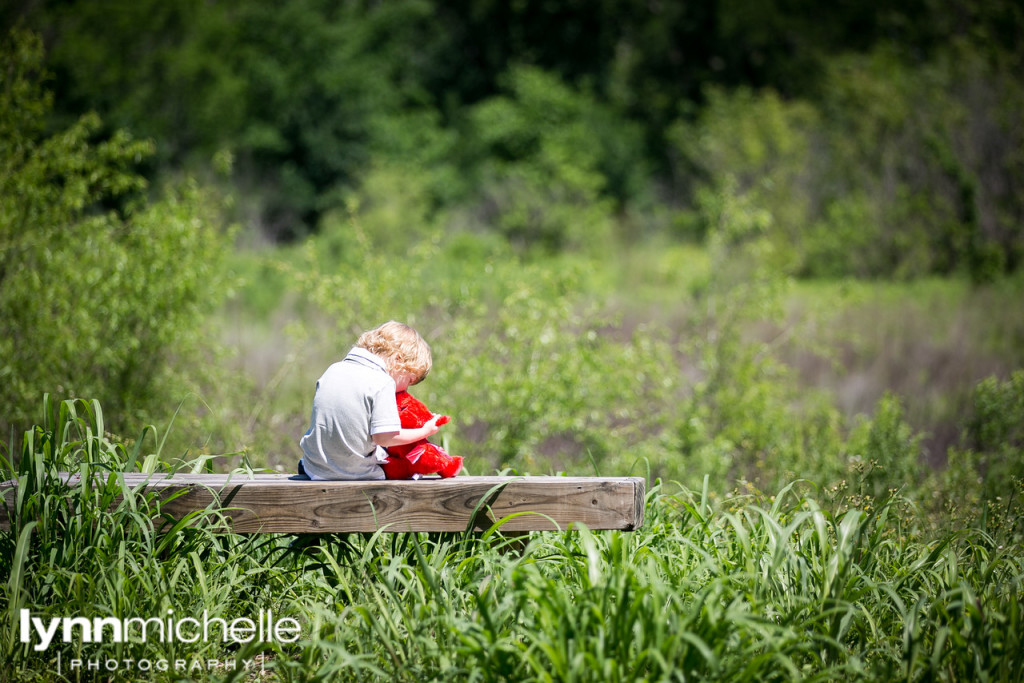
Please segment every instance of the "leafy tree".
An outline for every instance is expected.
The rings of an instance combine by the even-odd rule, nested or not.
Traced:
[[[441,34],[434,29],[431,3],[419,0],[374,4],[305,0],[286,3],[249,2],[207,3],[189,1],[117,0],[111,3],[72,4],[43,12],[42,21],[52,25],[54,66],[59,94],[67,99],[63,110],[73,112],[95,109],[106,114],[113,125],[160,140],[161,165],[177,166],[204,163],[222,148],[234,152],[237,181],[255,201],[264,232],[281,240],[296,237],[313,227],[324,210],[336,206],[366,170],[377,139],[377,122],[390,116],[433,110],[433,94],[423,83],[440,62],[432,55]]]
[[[147,183],[133,170],[154,148],[120,131],[106,139],[97,139],[102,127],[97,115],[86,115],[66,128],[47,134],[42,128],[52,100],[42,86],[42,44],[37,36],[18,30],[5,37],[0,56],[0,156],[6,161],[0,173],[0,424],[6,428],[27,424],[44,391],[58,398],[82,396],[100,398],[115,417],[114,430],[167,409],[166,403],[180,398],[200,375],[189,364],[203,348],[201,325],[207,311],[218,304],[224,292],[219,264],[225,238],[214,222],[215,212],[189,183],[156,202],[147,202],[143,193]]]
[[[1011,111],[1019,108],[1024,92],[1005,65],[986,63],[970,45],[957,44],[927,62],[915,64],[890,49],[877,49],[867,55],[851,54],[829,61],[826,80],[815,99],[783,98],[773,91],[708,89],[706,105],[694,122],[680,118],[670,132],[670,140],[682,159],[677,179],[681,186],[716,189],[736,179],[739,191],[772,215],[776,258],[793,273],[815,276],[904,277],[961,272],[981,281],[1017,267],[1024,251],[1024,235],[1020,228],[1024,205],[1012,190],[1024,177],[1019,161],[1024,139]]]
[[[643,177],[639,130],[594,100],[591,94],[575,90],[550,73],[532,66],[515,66],[506,74],[506,92],[475,105],[471,111],[471,138],[478,147],[477,174],[481,179],[480,188],[482,221],[494,226],[514,244],[527,248],[536,247],[551,251],[593,244],[604,245],[611,232],[611,213],[614,208],[607,188],[614,181],[625,186]]]
[[[558,223],[551,206],[571,206],[581,194],[564,183],[538,185],[526,170],[539,160],[530,146],[519,150],[531,156],[513,160],[514,149],[486,138],[482,148],[461,137],[501,102],[513,102],[527,112],[545,98],[527,102],[523,73],[541,73],[590,107],[583,124],[599,147],[596,164],[603,179],[598,195],[621,206],[663,191],[676,205],[697,204],[690,176],[710,172],[703,156],[679,158],[666,136],[679,123],[701,127],[724,106],[722,92],[773,93],[776,99],[730,115],[730,122],[802,101],[818,108],[825,128],[808,132],[787,121],[793,136],[823,133],[825,139],[805,139],[815,157],[804,174],[815,183],[782,184],[801,193],[789,217],[779,213],[782,188],[770,198],[777,228],[789,236],[798,214],[806,208],[810,234],[793,257],[809,275],[949,272],[964,267],[980,280],[1020,263],[1019,138],[1014,116],[1020,109],[1024,14],[1015,0],[870,0],[838,3],[826,12],[807,0],[716,0],[706,3],[453,0],[210,2],[195,0],[111,0],[104,2],[17,2],[0,9],[0,27],[22,17],[47,37],[58,100],[57,114],[65,126],[87,111],[98,110],[110,127],[157,140],[156,172],[203,166],[219,151],[231,151],[249,218],[269,236],[288,240],[315,229],[325,213],[340,206],[382,165],[402,167],[418,146],[433,158],[420,169],[436,176],[422,183],[436,209],[481,201],[471,190],[483,174],[492,191],[488,202],[516,206],[515,226],[499,225],[501,232],[565,232],[560,228],[528,227],[539,211]],[[895,246],[842,263],[847,239]],[[554,120],[540,126],[566,126],[565,138],[577,134],[579,118],[552,101]],[[880,225],[882,241],[859,230],[864,220]],[[673,171],[688,177],[664,189]],[[544,149],[557,146],[546,132]]]

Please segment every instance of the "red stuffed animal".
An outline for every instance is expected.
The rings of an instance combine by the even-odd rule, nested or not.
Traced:
[[[418,478],[417,475],[438,474],[443,478],[454,477],[461,469],[463,461],[462,456],[451,456],[444,449],[424,439],[409,444],[387,448],[388,457],[381,465],[387,479],[407,479]],[[419,428],[434,416],[424,404],[407,392],[403,391],[395,394],[402,428]],[[443,425],[449,421],[449,416],[441,416],[436,424]]]

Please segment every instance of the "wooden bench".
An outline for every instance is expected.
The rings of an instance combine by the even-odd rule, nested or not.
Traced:
[[[125,473],[124,478],[128,488],[157,492],[165,501],[161,509],[177,520],[196,510],[215,509],[221,511],[235,533],[320,533],[343,532],[456,532],[487,529],[500,521],[502,532],[563,530],[580,523],[591,529],[635,530],[643,524],[645,483],[641,477],[461,476],[449,479],[366,481],[296,481],[283,474],[173,474]],[[0,529],[10,529],[6,508],[0,505]],[[13,501],[13,482],[5,482],[1,492],[8,501]]]

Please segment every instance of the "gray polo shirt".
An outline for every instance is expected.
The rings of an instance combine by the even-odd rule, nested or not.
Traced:
[[[396,386],[382,359],[362,348],[354,347],[343,361],[332,364],[317,382],[310,427],[299,443],[303,453],[302,462],[306,474],[315,480],[365,480],[384,479],[384,473],[376,461],[386,455],[373,441],[372,435],[399,431],[401,426],[395,398]]]

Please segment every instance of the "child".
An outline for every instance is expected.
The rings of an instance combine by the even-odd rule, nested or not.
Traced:
[[[440,430],[436,423],[441,416],[435,416],[421,428],[403,429],[400,423],[395,394],[423,380],[432,366],[430,347],[414,329],[401,323],[391,321],[361,334],[356,345],[342,361],[332,364],[318,381],[313,402],[310,428],[299,442],[303,455],[299,463],[299,478],[353,480],[384,479],[384,473],[377,461],[386,457],[383,448],[404,445],[431,436]]]

